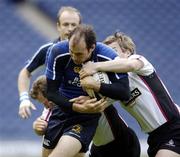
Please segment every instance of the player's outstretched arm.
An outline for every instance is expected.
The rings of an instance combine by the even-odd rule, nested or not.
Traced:
[[[97,72],[97,71],[112,72],[121,73],[132,72],[141,69],[144,65],[142,61],[138,59],[132,59],[122,58],[118,58],[116,59],[111,61],[99,62],[94,63],[92,62],[87,62],[84,66],[83,64],[83,68],[80,72],[80,77],[81,79],[85,77],[93,74]]]
[[[19,111],[19,116],[24,119],[29,118],[31,115],[31,109],[35,110],[36,108],[31,102],[29,98],[29,93],[28,95],[30,84],[30,76],[31,78],[29,71],[25,68],[23,68],[20,72],[18,78],[18,87],[20,100]]]

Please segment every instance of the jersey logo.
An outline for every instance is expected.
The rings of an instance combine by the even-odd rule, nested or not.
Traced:
[[[74,71],[75,73],[79,73],[79,72],[81,69],[81,67],[74,67]]]
[[[68,83],[74,86],[81,87],[80,81],[79,77],[75,77],[74,80],[68,80]]]
[[[76,126],[75,124],[72,128],[72,131],[79,134],[81,132],[82,128],[82,126],[78,124]]]
[[[172,147],[175,147],[174,141],[172,139],[170,140],[165,144]]]
[[[47,146],[50,146],[50,140],[44,138],[43,144]]]
[[[142,93],[138,90],[140,89],[136,88],[135,89],[131,91],[131,95],[129,100],[127,101],[122,102],[126,105],[124,106],[128,106],[132,107],[135,103],[135,99],[141,95]]]

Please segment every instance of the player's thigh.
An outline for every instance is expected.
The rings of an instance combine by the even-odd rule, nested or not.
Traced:
[[[52,151],[54,149],[47,149],[43,147],[42,150],[42,157],[48,157]]]
[[[180,157],[180,154],[177,153],[170,150],[162,149],[158,151],[155,157]]]
[[[55,148],[49,156],[50,157],[60,157],[58,156],[65,157],[73,157],[79,153],[81,149],[82,146],[81,145],[80,141],[77,139],[71,136],[67,135],[63,135],[60,139],[58,143]]]

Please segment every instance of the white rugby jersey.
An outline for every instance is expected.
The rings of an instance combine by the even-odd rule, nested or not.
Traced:
[[[102,113],[101,117],[100,117],[99,121],[95,134],[93,138],[93,144],[97,146],[101,146],[109,143],[115,140],[117,140],[121,143],[125,143],[127,141],[123,141],[129,139],[129,136],[127,132],[128,132],[130,128],[127,125],[120,115],[118,113],[114,106],[112,106],[112,105],[107,108]],[[124,136],[123,137],[123,138],[120,137]]]
[[[43,111],[41,115],[41,118],[48,122],[50,117],[52,113],[52,110],[48,108],[48,109],[44,107]]]
[[[143,56],[137,55],[133,55],[129,57],[129,59],[134,58],[136,58],[140,60],[144,63],[144,67],[137,71],[128,73],[131,92],[131,96],[130,100],[121,104],[123,108],[127,110],[138,122],[141,127],[142,130],[147,133],[151,132],[166,122],[180,117],[180,112],[179,112],[177,107],[174,103],[166,88],[162,82],[158,77],[154,68],[150,62],[145,58]]]
[[[93,141],[94,145],[99,146],[107,144],[113,141],[114,139],[113,133],[112,132],[111,127],[104,113],[103,112],[99,120],[99,121],[94,137],[93,136]]]

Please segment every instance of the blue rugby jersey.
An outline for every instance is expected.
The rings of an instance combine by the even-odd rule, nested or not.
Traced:
[[[46,70],[46,75],[48,79],[54,80],[58,80],[61,84],[60,88],[60,92],[67,98],[72,98],[77,97],[81,95],[87,95],[82,89],[80,85],[79,70],[81,69],[82,65],[76,65],[71,58],[69,51],[69,45],[68,41],[63,41],[56,44],[51,48],[50,55],[49,54]],[[113,60],[117,55],[115,51],[104,44],[97,42],[96,47],[92,54],[92,56],[90,60],[95,62],[100,61],[104,61]],[[120,74],[112,73],[108,73],[108,75],[112,83],[115,79],[117,80],[127,76],[127,74],[119,73]]]
[[[48,50],[51,46],[61,40],[59,39],[61,38],[57,39],[53,42],[48,42],[50,43],[45,44],[38,49],[34,54],[31,59],[30,58],[27,62],[27,65],[25,66],[27,70],[31,73],[40,68],[41,66],[45,71],[45,64],[46,56],[48,52]]]

